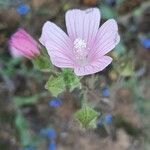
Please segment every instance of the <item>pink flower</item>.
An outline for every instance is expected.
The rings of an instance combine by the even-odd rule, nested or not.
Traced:
[[[11,53],[13,57],[16,57],[23,56],[28,58],[31,59],[36,56],[40,54],[38,47],[38,43],[23,29],[19,28],[21,29],[16,30],[18,31],[12,35],[9,42],[10,50]]]
[[[114,19],[110,19],[107,21],[99,28],[100,22],[100,14],[99,9],[95,8],[91,8],[83,11],[76,9],[70,10],[67,12],[65,17],[68,35],[65,33],[57,26],[53,22],[48,21],[44,24],[40,41],[47,49],[49,55],[53,64],[58,67],[63,68],[73,68],[76,75],[80,76],[92,74],[101,71],[105,68],[112,62],[112,58],[106,55],[109,52],[117,45],[120,40],[118,33],[118,27],[116,22]]]

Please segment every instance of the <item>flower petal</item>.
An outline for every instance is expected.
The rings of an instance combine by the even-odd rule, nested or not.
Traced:
[[[38,47],[36,47],[31,43],[27,40],[26,39],[13,37],[9,42],[11,54],[14,56],[15,55],[11,53],[14,53],[12,52],[14,49],[15,53],[14,51],[15,54],[18,50],[18,54],[28,58],[30,59],[34,57],[34,56],[39,54],[39,52],[37,48]]]
[[[18,31],[20,34],[16,36],[19,36],[21,39],[21,37],[28,40],[29,41],[35,46],[37,47],[38,43],[26,32],[23,28],[19,28]]]
[[[73,41],[78,38],[80,38],[84,40],[89,44],[92,43],[97,33],[99,27],[100,21],[100,13],[99,9],[95,8],[90,8],[92,9],[87,9],[83,11],[84,10],[75,9],[67,11],[66,16],[65,15],[67,30],[68,34],[72,41]]]
[[[105,68],[112,62],[112,58],[108,56],[103,56],[101,57],[94,62],[86,66],[80,67],[75,68],[75,69],[74,71],[77,76],[81,76],[86,75],[93,74],[103,70]]]
[[[14,57],[21,57],[23,54],[22,55],[21,51],[18,50],[14,47],[9,47],[11,55]]]
[[[95,56],[97,55],[102,56],[106,54],[110,51],[118,44],[120,40],[120,36],[118,34],[118,27],[116,21],[114,19],[110,19],[104,23],[100,28],[97,34],[96,39],[94,43],[93,48],[90,54],[90,56]]]
[[[68,67],[73,68],[74,59],[72,50],[72,46],[73,46],[71,41],[67,35],[57,26],[55,24],[48,21],[44,24],[42,34],[40,39],[39,39],[40,41],[46,48],[53,64],[58,67]]]

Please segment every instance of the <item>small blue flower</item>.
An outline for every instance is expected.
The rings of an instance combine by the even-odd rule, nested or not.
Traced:
[[[45,128],[47,129],[42,129],[41,132],[42,135],[47,137],[51,139],[55,139],[56,137],[56,131],[54,129],[50,128]]]
[[[62,105],[62,101],[60,99],[56,98],[53,99],[49,101],[49,106],[56,107],[58,107]]]
[[[105,97],[109,97],[110,93],[110,91],[108,87],[103,87],[102,90],[102,96]]]
[[[108,125],[112,123],[113,118],[111,114],[106,114],[104,118],[104,122]]]
[[[24,150],[36,150],[35,147],[31,146],[33,145],[29,145],[25,147]]]
[[[51,141],[49,144],[48,150],[56,150],[56,145],[55,141]]]
[[[52,139],[55,139],[56,138],[56,134],[55,130],[51,129],[50,128],[47,132],[47,136]]]
[[[30,9],[28,5],[23,3],[19,5],[16,10],[18,14],[23,15],[27,14],[28,13]]]
[[[146,38],[142,37],[140,39],[140,43],[144,46],[142,47],[149,48],[150,48],[150,38]]]

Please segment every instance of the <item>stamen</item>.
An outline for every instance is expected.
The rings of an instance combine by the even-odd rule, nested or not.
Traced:
[[[79,49],[86,48],[86,42],[80,38],[77,38],[74,42],[74,48]]]
[[[76,59],[77,63],[81,65],[85,65],[87,62],[87,46],[86,42],[82,39],[81,38],[77,38],[76,40],[75,38],[74,45],[74,50],[73,48]]]

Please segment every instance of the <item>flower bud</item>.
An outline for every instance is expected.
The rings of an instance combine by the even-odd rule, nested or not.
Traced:
[[[14,57],[19,57],[21,56],[26,57],[30,59],[31,59],[39,55],[40,53],[38,46],[39,48],[39,46],[37,42],[23,29],[21,29],[21,28],[17,30],[16,33],[13,34],[10,39],[9,43],[11,55]]]

